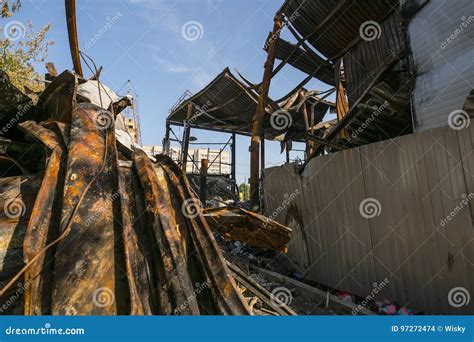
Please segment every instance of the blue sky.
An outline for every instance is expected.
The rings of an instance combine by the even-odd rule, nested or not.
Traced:
[[[170,108],[187,89],[195,94],[227,66],[233,71],[238,70],[250,80],[257,83],[261,81],[266,54],[262,48],[265,40],[272,27],[274,14],[284,0],[79,0],[76,5],[80,49],[93,58],[97,65],[103,66],[102,81],[117,92],[129,78],[132,82],[138,95],[143,144],[161,144],[165,129],[165,119]],[[16,20],[25,22],[31,19],[36,29],[50,22],[52,26],[47,37],[54,41],[47,60],[53,62],[59,71],[73,68],[68,45],[64,4],[64,0],[22,0],[22,9],[11,18],[1,21]],[[284,95],[307,76],[287,65],[272,81],[270,96],[278,98]],[[237,141],[237,175],[240,183],[249,175],[249,137],[239,137]],[[266,142],[266,166],[281,164],[286,157],[280,153],[279,143]],[[197,130],[193,130],[192,135],[198,138],[199,142],[226,142],[229,135]],[[202,27],[200,38],[191,41],[184,38],[181,29],[188,21],[197,21]],[[311,81],[307,88],[324,90],[330,88],[323,83]],[[90,40],[97,35],[107,22],[111,23],[108,30],[99,35],[94,43]],[[289,33],[285,29],[282,33],[282,38],[291,39]],[[44,73],[44,65],[37,65],[36,69]],[[182,134],[179,128],[175,128],[176,133]],[[302,149],[302,145],[296,144],[295,148]],[[292,152],[292,158],[298,154]],[[85,75],[89,75],[86,68]]]

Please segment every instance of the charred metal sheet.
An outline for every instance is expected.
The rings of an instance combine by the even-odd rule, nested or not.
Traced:
[[[375,21],[379,23],[392,11],[397,8],[399,4],[399,0],[381,0],[377,1],[365,0],[353,1],[355,0],[315,0],[302,2],[298,0],[286,0],[284,7],[284,13],[287,18],[292,18],[291,23],[303,37],[307,37],[307,41],[314,47],[328,58],[334,60],[348,52],[352,46],[360,40],[360,29],[362,24],[368,21]]]
[[[233,132],[244,135],[251,135],[253,116],[256,110],[257,100],[257,95],[247,88],[231,74],[227,68],[201,91],[189,99],[184,101],[168,116],[167,121],[175,125],[182,126],[184,121],[188,122],[191,127],[228,132]],[[302,137],[306,131],[303,117],[300,112],[301,106],[290,111],[292,127],[299,137],[295,140],[304,141]],[[266,139],[274,140],[284,132],[276,125],[272,125],[272,115],[265,115],[263,125]],[[316,105],[313,109],[317,116],[327,112],[328,108],[335,105],[328,101],[324,101]],[[193,103],[193,116],[187,121],[187,103]],[[286,100],[278,104],[278,109],[284,109],[290,101]],[[312,96],[306,99],[310,107],[317,100]],[[296,90],[295,96],[300,102],[301,98],[297,96],[300,90]],[[265,113],[272,114],[271,108],[267,108]]]
[[[232,75],[228,67],[198,93],[182,103],[168,116],[167,120],[172,123],[181,126],[187,117],[187,109],[188,103],[193,103],[193,115],[190,121],[191,126],[204,129],[208,128],[217,129],[224,131],[234,131],[239,134],[250,135],[252,130],[252,118],[256,108],[258,95],[254,92],[246,89],[245,85]]]
[[[143,151],[136,150],[134,154],[134,165],[144,192],[147,210],[147,224],[149,232],[153,234],[153,242],[156,246],[158,257],[155,262],[155,266],[158,284],[159,313],[164,314],[251,314],[231,277],[210,230],[200,213],[199,201],[192,193],[185,177],[177,166],[169,158],[162,156],[154,165]],[[195,287],[203,287],[200,292]],[[196,298],[190,302],[189,298]]]
[[[126,161],[119,161],[119,184],[122,224],[125,256],[126,270],[129,285],[130,299],[130,314],[135,315],[144,314],[149,315],[154,313],[158,313],[158,308],[155,291],[157,287],[157,280],[153,271],[154,254],[156,254],[150,239],[142,213],[145,212],[144,204],[140,196],[141,192],[138,187],[138,177],[134,172],[132,162]]]
[[[66,70],[56,77],[53,81],[40,95],[37,106],[38,113],[35,119],[38,122],[49,120],[58,121],[67,123],[71,122],[71,117],[73,109],[76,103],[77,84],[78,82],[76,76],[70,71]]]
[[[303,49],[298,47],[294,53],[295,45],[279,37],[276,46],[276,58],[280,60],[286,60],[291,55],[293,56],[289,58],[288,63],[294,67],[309,75],[313,74],[316,70],[314,77],[330,85],[335,85],[334,76],[334,69],[332,65],[320,57],[316,58],[309,54]]]
[[[27,225],[31,216],[33,206],[36,194],[41,184],[42,174],[35,175],[8,177],[0,178],[0,287],[3,288],[21,269],[24,265],[23,258],[23,251],[22,247],[26,232]],[[23,304],[24,282],[22,277],[15,281],[8,291],[6,291],[0,295],[0,314],[23,314]]]
[[[24,278],[26,285],[24,314],[29,315],[36,315],[47,314],[51,304],[51,294],[52,284],[51,279],[53,267],[52,260],[54,255],[51,250],[42,252],[57,234],[57,228],[61,211],[61,204],[57,197],[62,194],[64,181],[62,162],[65,148],[62,143],[62,136],[47,129],[32,121],[28,121],[21,124],[21,128],[43,144],[49,151],[49,157],[42,183],[36,198],[28,225],[23,246],[25,264],[34,260],[30,267],[25,271]]]
[[[402,31],[401,18],[398,11],[394,11],[380,24],[380,37],[369,41],[362,40],[351,49],[350,52],[343,57],[346,83],[346,91],[351,108],[363,95],[365,90],[371,86],[383,73],[401,59],[405,51],[405,41]]]
[[[156,164],[142,151],[123,153],[119,164],[112,113],[90,103],[75,104],[75,75],[63,72],[63,80],[48,90],[35,110],[42,113],[37,118],[46,118],[46,122],[28,121],[20,123],[21,143],[2,138],[0,146],[0,157],[5,158],[10,166],[18,160],[5,154],[11,145],[20,144],[25,148],[35,146],[47,156],[37,165],[45,174],[0,179],[0,206],[7,209],[10,198],[21,200],[25,198],[26,205],[15,206],[12,212],[29,213],[12,219],[0,210],[1,267],[0,272],[0,300],[15,301],[9,312],[32,315],[47,314],[83,315],[88,314],[250,314],[250,310],[239,292],[208,227],[201,215],[189,215],[186,205],[196,200],[185,177],[171,159],[161,159]],[[29,187],[26,198],[19,188]],[[51,118],[41,111],[51,109]],[[34,186],[30,184],[33,177],[38,178]],[[51,121],[53,117],[64,121]],[[17,172],[27,172],[20,167]]]
[[[114,207],[119,205],[118,201],[114,201],[117,190],[117,158],[111,113],[105,111],[94,105],[81,103],[77,105],[72,115],[70,139],[60,229],[59,233],[62,238],[57,244],[54,261],[53,295],[51,313],[68,315],[83,314],[109,315],[113,314],[126,313],[125,296],[117,295],[123,292],[124,267],[122,256],[117,250],[120,239],[117,224],[114,219]]]
[[[246,210],[241,208],[233,207],[221,207],[206,209],[204,215],[210,227],[218,231],[225,239],[237,240],[252,246],[264,248],[269,248],[286,252],[287,245],[291,238],[291,229],[281,224],[266,217]]]

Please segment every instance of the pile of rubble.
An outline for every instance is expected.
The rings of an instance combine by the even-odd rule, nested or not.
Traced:
[[[203,314],[260,315],[330,314],[347,313],[348,309],[324,292],[269,270],[280,272],[287,261],[284,254],[291,237],[291,229],[258,214],[236,207],[203,208],[181,170],[171,159],[164,155],[150,156],[134,144],[124,127],[121,112],[131,102],[126,97],[120,98],[98,80],[86,80],[66,70],[59,75],[49,75],[51,82],[35,101],[12,86],[6,74],[1,73],[0,123],[2,127],[0,145],[0,313],[6,314],[45,315],[107,315],[128,314],[199,315]]]
[[[251,313],[232,276],[217,246],[212,233],[200,212],[198,201],[181,171],[167,156],[160,156],[153,159],[127,141],[126,135],[117,129],[120,111],[127,99],[115,99],[110,90],[96,80],[85,80],[66,70],[54,78],[35,103],[10,84],[7,75],[2,74],[0,116],[3,129],[0,144],[0,168],[1,282],[2,312],[10,314],[106,314],[228,314],[239,315]]]

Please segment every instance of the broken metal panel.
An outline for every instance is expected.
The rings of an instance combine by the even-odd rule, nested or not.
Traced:
[[[0,178],[0,285],[2,288],[8,283],[12,281],[14,277],[21,269],[24,265],[23,256],[23,243],[25,236],[28,223],[31,216],[34,201],[42,180],[42,174],[35,174],[35,175],[8,177]],[[9,290],[4,292],[0,296],[0,314],[14,314],[18,315],[23,314],[23,296],[25,288],[23,278],[15,280]]]
[[[189,127],[213,130],[246,135],[252,135],[252,121],[257,105],[257,95],[249,90],[226,69],[214,79],[211,83],[198,93],[189,99],[184,101],[174,109],[168,117],[167,122],[176,125],[183,126],[183,122],[187,120],[188,113],[187,108],[188,103],[193,103],[192,117],[188,121]],[[293,140],[304,141],[304,136],[306,129],[302,106],[304,101],[316,115],[315,123],[319,122],[327,111],[334,108],[334,103],[324,100],[320,101],[317,92],[309,92],[305,90],[305,97],[300,96],[300,89],[296,89],[294,95],[278,104],[279,109],[287,110],[291,117],[291,129],[293,133]],[[266,139],[274,140],[284,132],[276,125],[271,124],[272,119],[271,110],[267,107],[263,122],[263,127]]]
[[[77,87],[78,81],[75,75],[71,71],[66,70],[56,77],[41,94],[38,99],[37,108],[38,112],[34,119],[38,122],[49,120],[57,121],[67,123],[71,122],[72,112],[76,102]]]
[[[32,121],[28,121],[20,124],[21,129],[42,143],[49,151],[49,157],[43,179],[34,204],[31,217],[27,227],[23,247],[25,264],[33,260],[34,261],[24,274],[24,280],[28,285],[25,291],[25,303],[24,314],[29,315],[37,315],[46,314],[51,304],[51,294],[52,284],[51,279],[52,265],[50,261],[53,255],[51,251],[41,252],[57,233],[56,227],[59,223],[61,205],[55,198],[62,193],[62,185],[64,181],[62,167],[62,163],[64,155],[64,147],[60,133],[55,133]]]
[[[54,260],[53,299],[51,313],[71,315],[88,313],[93,314],[126,314],[126,296],[116,295],[111,305],[97,305],[105,296],[124,291],[124,271],[123,256],[119,252],[121,235],[114,217],[114,207],[120,205],[116,199],[117,187],[117,157],[111,113],[107,112],[92,104],[78,104],[72,115],[70,139],[62,211],[60,233],[63,238],[58,242]]]
[[[350,107],[354,106],[363,95],[365,90],[374,84],[374,81],[380,77],[386,70],[402,57],[405,50],[405,41],[403,37],[401,22],[401,18],[398,11],[393,11],[387,19],[380,23],[380,37],[369,41],[362,40],[351,49],[349,53],[345,54],[343,58],[347,94]]]
[[[351,47],[360,39],[359,30],[362,24],[367,21],[371,21],[382,22],[387,15],[399,5],[399,0],[382,0],[378,1],[364,0],[359,1],[337,0],[318,0],[308,1],[286,0],[284,13],[287,18],[292,18],[291,23],[302,36],[307,38],[309,43],[328,58],[333,60],[347,53]]]
[[[235,78],[227,67],[222,73],[221,73],[202,90],[198,93],[182,103],[168,116],[167,120],[174,124],[181,124],[187,119],[187,107],[188,103],[192,103],[194,108],[193,116],[190,121],[193,126],[198,126],[205,129],[206,127],[225,130],[245,134],[251,134],[252,125],[251,121],[257,105],[257,95],[251,91],[246,89],[245,85]]]
[[[280,60],[285,60],[292,54],[288,61],[289,64],[303,72],[310,75],[316,72],[314,77],[330,85],[334,85],[333,66],[317,55],[320,58],[315,58],[315,56],[309,54],[302,48],[298,47],[294,53],[295,45],[279,37],[276,46],[276,58]]]
[[[198,199],[192,191],[185,176],[174,162],[166,156],[157,156],[157,162],[152,166],[160,176],[160,182],[163,186],[165,180],[170,191],[169,195],[171,215],[179,225],[172,229],[178,229],[182,240],[183,248],[188,258],[180,261],[187,265],[190,279],[192,284],[207,284],[208,288],[197,294],[197,298],[200,314],[248,315],[250,311],[241,295],[238,291],[215,241],[214,237],[202,213]]]
[[[291,229],[278,223],[266,217],[246,210],[241,208],[233,207],[219,207],[206,209],[204,213],[206,220],[211,228],[219,232],[223,238],[240,241],[249,245],[262,248],[268,248],[286,252],[288,243],[291,237]]]
[[[473,88],[472,81],[474,77],[474,66],[472,62],[474,58],[472,43],[474,39],[474,3],[469,0],[463,0],[452,2],[434,0],[429,2],[417,12],[408,24],[408,31],[411,53],[411,73],[416,75],[412,96],[415,130],[420,131],[448,125],[450,113],[456,110],[461,110],[466,99]],[[437,20],[432,20],[434,14],[440,12],[444,15],[436,15]]]
[[[35,175],[7,177],[0,178],[0,277],[0,281],[3,283],[12,277],[23,265],[23,252],[22,248],[27,226],[31,215],[35,198],[41,183],[42,174]]]
[[[69,79],[70,73],[63,73],[64,83],[52,85],[35,110],[41,114],[38,119],[47,115],[40,111],[52,108],[51,115],[66,122],[47,121],[43,122],[28,121],[21,123],[22,143],[1,139],[2,158],[12,145],[20,144],[30,147],[29,140],[48,156],[37,167],[45,172],[37,176],[37,185],[26,193],[34,198],[23,197],[27,202],[27,212],[21,220],[8,218],[0,211],[0,219],[3,248],[0,252],[2,259],[0,276],[2,300],[9,300],[15,295],[14,305],[9,307],[9,312],[31,314],[251,314],[249,308],[239,292],[218,248],[211,231],[202,216],[187,216],[182,206],[190,200],[197,200],[191,190],[185,176],[170,159],[160,159],[157,164],[140,150],[134,152],[116,141],[113,114],[90,103],[74,104],[75,100],[65,89],[75,89],[76,81]],[[23,193],[12,194],[7,188],[0,196],[0,205],[5,208],[10,196],[22,199]],[[7,187],[14,189],[28,187],[33,176],[27,178],[15,177],[15,184]],[[9,178],[0,178],[0,191],[3,183],[10,184]],[[117,147],[121,149],[119,166]],[[135,154],[135,165],[131,162]]]

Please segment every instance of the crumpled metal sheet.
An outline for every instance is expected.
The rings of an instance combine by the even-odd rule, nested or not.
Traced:
[[[246,210],[242,208],[234,207],[220,207],[218,208],[211,208],[205,210],[204,216],[211,228],[217,230],[224,238],[232,240],[237,240],[256,247],[273,249],[285,252],[287,251],[287,245],[291,238],[291,229],[275,221],[263,216]]]
[[[181,171],[170,159],[163,158],[154,162],[141,150],[134,151],[130,157],[117,153],[113,114],[88,102],[72,105],[71,122],[39,122],[28,121],[21,124],[21,130],[46,151],[47,158],[41,183],[30,193],[35,199],[28,202],[28,208],[32,213],[25,224],[11,228],[23,234],[24,267],[4,282],[0,294],[4,300],[18,285],[25,289],[24,315],[48,314],[85,315],[147,314],[251,314],[249,309],[232,278],[212,234],[198,207],[191,206],[198,201]],[[197,210],[189,214],[189,206]],[[60,103],[50,98],[51,103]]]

